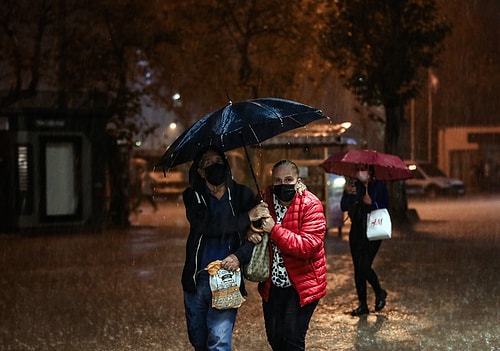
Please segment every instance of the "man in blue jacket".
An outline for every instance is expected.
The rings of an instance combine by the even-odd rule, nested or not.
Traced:
[[[204,269],[211,261],[220,260],[222,268],[235,271],[250,261],[253,244],[245,239],[250,222],[269,215],[268,209],[259,200],[250,188],[235,182],[232,178],[228,162],[223,152],[213,147],[209,147],[198,154],[189,171],[189,187],[184,191],[183,196],[187,218],[190,224],[190,230],[186,245],[186,257],[182,276],[185,310],[189,339],[195,350],[232,350],[232,334],[238,308],[221,310],[213,308],[208,272]],[[240,291],[243,296],[247,295],[242,278]]]

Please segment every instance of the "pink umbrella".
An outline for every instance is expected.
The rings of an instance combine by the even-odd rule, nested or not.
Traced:
[[[382,153],[374,150],[363,150],[354,149],[346,151],[338,152],[325,160],[320,165],[326,172],[356,178],[356,164],[364,164],[373,165],[376,179],[390,181],[397,180],[401,180],[413,178],[413,175],[404,162],[396,155]]]

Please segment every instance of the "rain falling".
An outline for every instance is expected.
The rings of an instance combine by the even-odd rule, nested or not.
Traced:
[[[183,351],[191,349],[187,334],[181,280],[188,227],[181,192],[189,185],[190,144],[182,165],[157,165],[164,153],[184,131],[211,112],[234,103],[261,98],[289,99],[315,108],[325,121],[306,122],[282,133],[285,123],[264,129],[270,139],[240,148],[226,150],[234,179],[256,190],[270,184],[270,166],[280,159],[291,158],[299,165],[303,182],[324,203],[328,226],[325,242],[327,265],[327,294],[320,301],[310,323],[306,341],[306,350],[500,351],[500,284],[498,278],[500,235],[499,57],[498,0],[449,0],[251,1],[149,1],[8,0],[1,2],[0,63],[0,350],[160,350]],[[393,237],[383,242],[373,265],[388,294],[385,309],[375,312],[373,291],[368,292],[370,314],[359,317],[349,315],[357,303],[348,235],[351,223],[338,209],[345,178],[326,173],[318,165],[334,153],[351,149],[371,149],[398,155],[415,173],[415,179],[390,183],[391,209],[394,218]],[[233,338],[233,351],[270,350],[266,337],[261,300],[255,283],[247,282],[248,298],[239,311]],[[149,177],[147,191],[140,180]],[[196,146],[213,139],[201,137]]]

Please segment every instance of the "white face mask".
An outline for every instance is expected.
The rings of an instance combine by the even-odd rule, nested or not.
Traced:
[[[369,179],[369,172],[367,171],[358,171],[357,173],[357,177],[360,181],[364,183],[368,181]]]

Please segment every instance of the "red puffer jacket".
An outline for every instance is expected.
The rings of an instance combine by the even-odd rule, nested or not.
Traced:
[[[313,194],[305,189],[301,195],[297,193],[289,207],[281,224],[275,224],[269,237],[280,249],[290,280],[299,294],[301,307],[323,297],[326,293],[326,262],[324,248],[324,238],[326,230],[326,224],[322,202]],[[259,292],[264,301],[268,302],[271,280],[259,284]],[[273,203],[272,186],[266,190],[266,197],[272,217],[276,220],[276,215]],[[271,259],[272,257],[272,249],[270,244]]]

